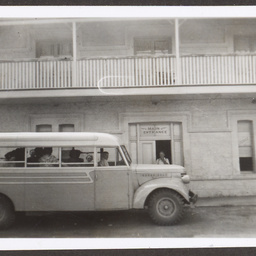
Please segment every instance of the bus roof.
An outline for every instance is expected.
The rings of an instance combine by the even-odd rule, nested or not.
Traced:
[[[33,132],[28,133],[26,132],[22,132],[18,133],[0,133],[0,146],[11,147],[30,147],[41,146],[39,147],[70,146],[74,147],[77,146],[117,146],[121,144],[117,136],[105,133],[79,132],[39,132],[41,133]]]

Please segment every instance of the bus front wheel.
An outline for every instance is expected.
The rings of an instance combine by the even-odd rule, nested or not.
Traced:
[[[4,229],[8,228],[14,223],[15,219],[15,214],[14,207],[12,203],[8,198],[3,195],[0,195],[0,229]]]
[[[172,225],[177,223],[183,218],[184,212],[184,202],[181,196],[177,193],[168,189],[160,189],[152,194],[149,200],[148,208],[150,217],[155,224],[162,225]]]

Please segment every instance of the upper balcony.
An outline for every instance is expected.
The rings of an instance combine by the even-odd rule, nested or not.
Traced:
[[[72,68],[73,60],[49,60],[13,61],[0,62],[0,89],[4,90],[64,88],[113,88],[136,87],[157,87],[181,85],[191,86],[194,85],[239,85],[256,84],[256,55],[243,54],[243,55],[228,54],[224,55],[190,55],[180,56],[181,65],[180,74],[177,74],[176,60],[175,56],[168,55],[164,56],[150,56],[136,57],[132,56],[124,57],[92,58],[77,60],[75,70]],[[76,75],[75,84],[73,82],[73,75]],[[176,78],[180,76],[181,78],[180,83]]]
[[[232,20],[219,19],[209,20],[163,20],[158,20],[110,22],[71,22],[52,24],[28,24],[21,26],[19,24],[3,23],[4,40],[0,41],[0,91],[0,97],[5,97],[4,92],[17,91],[34,91],[34,96],[40,89],[49,90],[55,89],[60,92],[54,93],[55,97],[61,94],[59,89],[74,89],[78,92],[77,96],[81,95],[81,89],[91,89],[89,94],[89,90],[84,90],[83,95],[94,95],[91,90],[101,92],[125,89],[125,95],[147,94],[186,93],[217,93],[216,86],[221,86],[224,92],[256,92],[254,85],[256,84],[256,34],[254,30],[256,19]],[[235,87],[229,85],[242,85],[245,90]],[[136,90],[146,87],[150,89],[142,91]]]

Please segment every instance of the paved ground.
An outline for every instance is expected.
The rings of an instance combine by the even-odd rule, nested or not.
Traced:
[[[152,224],[146,212],[142,211],[129,211],[88,213],[61,213],[51,214],[44,216],[29,216],[19,215],[16,222],[15,226],[8,230],[4,230],[0,231],[0,238],[64,238],[100,238],[115,238],[120,237],[124,238],[147,237],[153,238],[162,237],[174,238],[188,237],[256,237],[256,206],[219,206],[197,207],[193,209],[187,208],[185,218],[179,225],[166,227],[158,226]]]

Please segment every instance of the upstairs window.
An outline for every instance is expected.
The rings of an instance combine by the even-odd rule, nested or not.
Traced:
[[[171,38],[135,38],[134,41],[134,49],[135,55],[152,55],[171,54],[172,52],[172,42]]]
[[[72,55],[72,46],[71,42],[37,42],[36,45],[36,56],[37,58],[50,57],[71,57]]]
[[[241,172],[246,171],[253,171],[254,169],[254,159],[253,136],[252,131],[253,133],[253,125],[252,121],[238,121],[238,137],[239,157],[240,170]]]
[[[256,36],[235,36],[234,39],[234,51],[237,52],[256,52]]]

